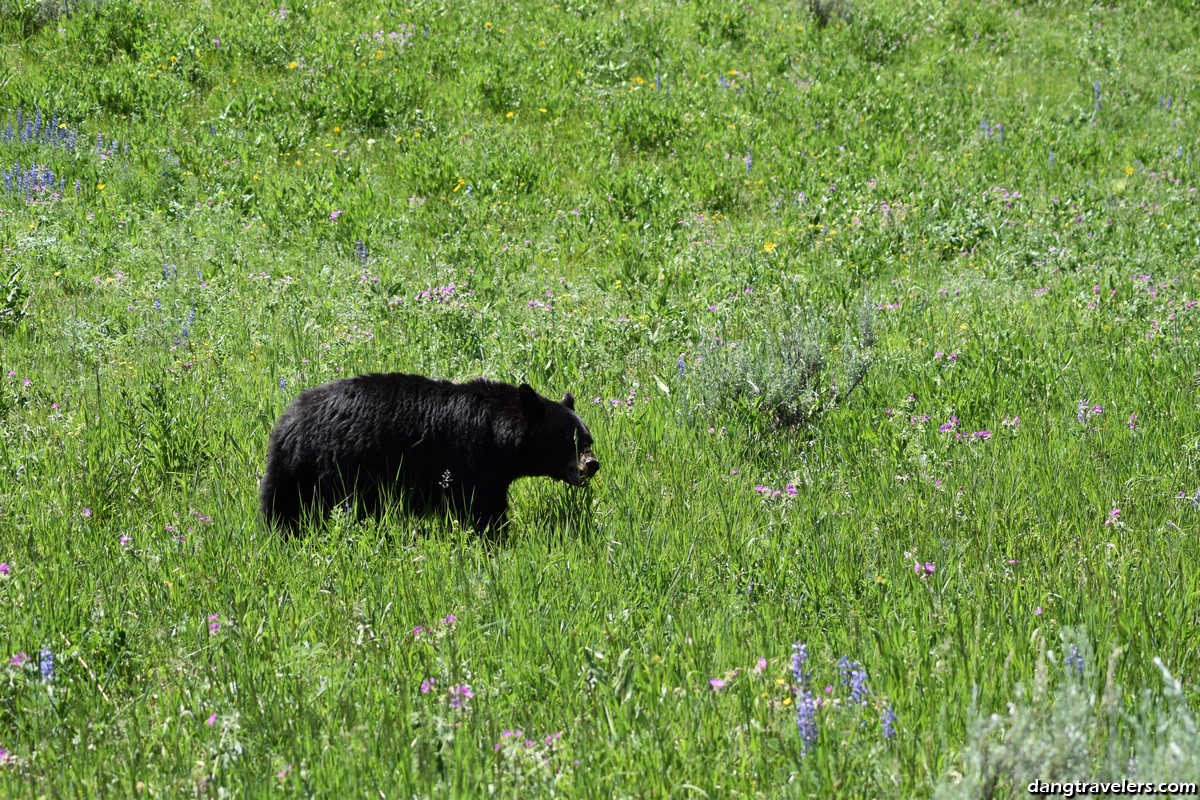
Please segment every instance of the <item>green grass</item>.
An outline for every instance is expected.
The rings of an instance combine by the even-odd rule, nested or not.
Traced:
[[[0,190],[0,490],[0,712],[0,794],[16,796],[483,796],[794,797],[976,795],[998,773],[997,794],[1021,797],[1032,778],[1200,780],[1195,760],[1172,760],[1170,744],[1194,751],[1200,620],[1200,412],[1200,146],[1200,18],[1182,4],[858,2],[820,28],[804,3],[767,8],[731,3],[309,3],[280,12],[259,3],[8,2],[0,15],[0,130],[39,107],[77,146],[0,139],[2,169],[51,168],[64,190]],[[379,369],[529,382],[550,397],[574,392],[604,468],[588,491],[532,480],[514,487],[508,535],[496,543],[439,519],[338,520],[287,543],[258,519],[256,493],[271,424],[302,388]],[[798,386],[775,344],[792,334],[824,354],[823,398],[858,350],[871,356],[864,382],[798,427],[776,427],[768,402],[736,381],[765,376],[773,389]],[[806,643],[820,736],[806,751],[798,733],[792,645]],[[852,703],[836,664],[860,661],[871,691],[865,707]],[[1054,751],[1064,714],[1083,738]],[[732,341],[758,355],[745,361],[712,356]],[[1074,644],[1089,660],[1080,676],[1063,662]],[[983,741],[1011,732],[989,768]],[[53,680],[40,678],[40,650],[54,654]],[[884,739],[880,716],[892,708],[897,736]]]

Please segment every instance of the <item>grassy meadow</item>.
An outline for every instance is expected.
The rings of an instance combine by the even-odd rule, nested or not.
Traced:
[[[1200,781],[1200,30],[1192,2],[853,0],[846,2],[341,1],[0,0],[0,795],[18,797],[1023,797],[1029,780]],[[516,485],[506,534],[494,541],[445,519],[334,520],[286,542],[262,525],[256,495],[272,423],[302,389],[369,370],[525,382],[554,399],[574,392],[603,470],[586,490],[537,479]]]

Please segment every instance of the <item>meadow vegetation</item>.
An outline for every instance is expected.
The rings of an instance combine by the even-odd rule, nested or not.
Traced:
[[[0,0],[0,794],[8,796],[474,796],[805,797],[1022,796],[1030,779],[1200,781],[1196,678],[1200,670],[1200,163],[1200,18],[1187,3],[945,0],[824,2],[345,1]],[[494,542],[442,519],[335,520],[291,543],[271,533],[257,516],[256,493],[270,427],[298,391],[342,376],[381,370],[529,383],[551,398],[573,391],[605,468],[586,491],[533,479],[514,486],[507,536]]]

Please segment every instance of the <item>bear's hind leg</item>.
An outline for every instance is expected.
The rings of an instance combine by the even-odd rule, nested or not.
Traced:
[[[270,462],[262,481],[260,493],[260,511],[269,524],[285,532],[293,532],[298,525],[306,506],[310,505],[312,497],[311,486],[307,492],[305,482],[276,463]]]

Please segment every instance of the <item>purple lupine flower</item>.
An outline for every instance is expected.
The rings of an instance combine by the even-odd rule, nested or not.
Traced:
[[[888,706],[881,716],[881,732],[884,739],[890,741],[896,739],[896,731],[894,725],[897,718],[891,706]]]
[[[1082,673],[1084,668],[1084,660],[1077,646],[1073,642],[1069,647],[1069,653],[1065,661],[1068,668],[1074,668],[1077,672]]]
[[[815,746],[819,732],[817,716],[818,703],[810,688],[810,675],[804,671],[803,667],[808,657],[807,646],[798,642],[793,645],[792,670],[796,683],[797,727],[801,742],[801,753],[806,754]]]
[[[792,672],[795,680],[798,685],[807,685],[810,675],[803,670],[803,666],[806,662],[808,657],[807,646],[798,642],[793,645],[792,668]]]
[[[819,732],[818,721],[816,716],[818,704],[810,689],[806,686],[800,689],[797,695],[797,727],[801,742],[801,754],[807,754],[816,744]]]
[[[48,648],[42,648],[39,654],[39,665],[41,678],[43,682],[53,682],[55,675],[55,665],[52,651]]]
[[[858,662],[851,661],[847,656],[843,656],[839,661],[838,665],[843,685],[851,687],[850,702],[860,705],[866,705],[870,690],[866,683],[867,679],[867,673]]]

